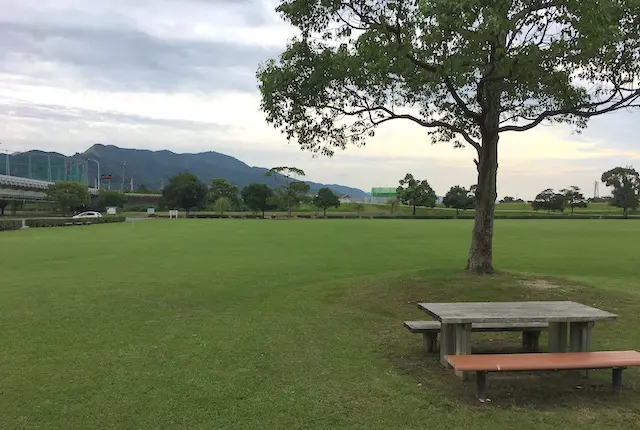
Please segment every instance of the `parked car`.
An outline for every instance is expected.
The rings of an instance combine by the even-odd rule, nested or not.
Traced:
[[[102,217],[101,213],[93,211],[88,211],[77,214],[71,218],[73,219],[92,218],[100,218]]]

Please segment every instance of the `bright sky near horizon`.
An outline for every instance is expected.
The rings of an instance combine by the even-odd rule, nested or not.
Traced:
[[[80,0],[0,0],[0,150],[21,151],[29,149],[53,150],[67,154],[80,153],[96,142],[130,148],[167,149],[176,152],[218,151],[256,166],[292,165],[306,170],[309,180],[353,186],[367,190],[376,186],[394,186],[408,171],[421,180],[426,178],[440,196],[453,185],[469,186],[475,182],[474,151],[470,148],[455,149],[448,144],[431,145],[424,129],[406,122],[393,121],[380,128],[365,147],[338,151],[333,158],[314,158],[267,124],[259,107],[260,100],[255,74],[259,62],[278,56],[294,32],[274,11],[276,0],[118,0],[102,1]],[[640,165],[640,112],[620,112],[595,118],[580,136],[566,126],[543,126],[527,132],[506,134],[501,137],[498,194],[532,198],[542,189],[579,185],[587,197],[593,194],[593,184],[604,171],[617,166]]]

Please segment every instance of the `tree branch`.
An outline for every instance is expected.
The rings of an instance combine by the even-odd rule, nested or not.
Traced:
[[[583,118],[589,118],[598,115],[611,112],[629,107],[640,107],[640,103],[634,104],[635,101],[640,99],[640,89],[635,89],[633,93],[620,99],[616,102],[605,108],[599,109],[598,108],[611,102],[613,95],[606,100],[601,102],[585,104],[581,106],[569,107],[561,109],[551,110],[544,111],[540,114],[528,124],[521,126],[517,126],[513,125],[500,127],[497,132],[514,131],[525,131],[535,127],[545,120],[560,115],[572,115]]]

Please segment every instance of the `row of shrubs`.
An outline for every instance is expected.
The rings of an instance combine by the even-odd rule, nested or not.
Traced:
[[[96,218],[75,219],[69,218],[47,218],[29,219],[25,220],[26,226],[34,228],[47,227],[57,227],[77,225],[97,224],[110,223],[123,222],[127,219],[123,216],[106,216],[108,217]]]
[[[0,231],[19,230],[22,226],[22,221],[20,220],[0,220]]]
[[[474,219],[474,214],[444,215],[446,214],[420,215],[413,216],[407,215],[372,215],[360,216],[356,214],[327,214],[326,219],[357,219],[361,218],[366,219]],[[623,215],[610,214],[612,215],[590,214],[558,215],[539,214],[495,214],[495,219],[623,219]],[[261,219],[262,215],[246,214],[239,215],[213,214],[190,214],[187,218],[210,219],[232,218],[239,219]],[[321,219],[325,217],[317,216],[313,214],[295,214],[294,217],[304,219]],[[282,218],[283,215],[276,216],[266,215],[265,218]]]

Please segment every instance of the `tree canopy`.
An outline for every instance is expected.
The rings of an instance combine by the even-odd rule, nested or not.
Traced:
[[[413,215],[416,216],[416,206],[435,207],[437,199],[437,197],[434,191],[426,180],[416,180],[412,174],[407,173],[404,179],[400,180],[397,190],[398,200],[404,204],[409,205],[413,207]]]
[[[188,172],[183,172],[170,178],[167,184],[162,191],[162,198],[165,205],[171,208],[178,208],[183,209],[188,213],[193,209],[198,209],[204,207],[206,201],[207,191],[207,186],[194,175]]]
[[[339,197],[329,188],[325,187],[319,189],[317,195],[313,198],[314,205],[322,209],[325,217],[326,217],[326,210],[329,208],[334,207],[336,208],[340,206],[340,202]]]
[[[47,191],[47,198],[55,203],[63,216],[70,215],[79,210],[86,208],[89,204],[91,200],[90,194],[86,185],[74,182],[65,182],[61,181],[49,185]]]
[[[563,194],[557,193],[552,189],[545,189],[537,195],[532,203],[532,208],[536,211],[541,210],[545,210],[549,213],[552,211],[556,211],[563,212],[565,208],[565,197]]]
[[[442,203],[447,207],[454,208],[456,209],[456,215],[458,215],[460,210],[472,209],[474,206],[474,200],[469,190],[465,189],[464,187],[458,186],[453,186],[446,194],[443,199]]]
[[[108,207],[112,207],[123,208],[127,201],[127,197],[125,194],[118,191],[110,190],[101,190],[99,194],[98,201],[98,205],[100,210],[104,210]]]
[[[244,203],[249,209],[255,212],[262,212],[262,216],[264,217],[264,212],[272,207],[273,190],[265,184],[252,183],[243,188],[241,192],[241,196]]]
[[[637,0],[603,0],[596,2],[573,0],[457,0],[384,1],[374,0],[283,0],[277,9],[285,20],[300,30],[279,57],[262,64],[257,72],[262,99],[261,107],[269,123],[282,130],[288,139],[296,141],[303,149],[327,155],[350,144],[363,145],[378,126],[392,120],[404,120],[424,128],[433,143],[447,142],[457,146],[469,145],[476,150],[477,183],[475,221],[467,268],[480,273],[492,271],[493,217],[497,196],[498,140],[503,133],[527,131],[541,124],[565,123],[582,130],[593,116],[640,105],[640,8]]]
[[[270,177],[274,177],[278,181],[282,176],[284,179],[284,185],[279,186],[277,190],[278,203],[282,205],[286,208],[289,217],[291,217],[293,207],[299,204],[303,201],[306,194],[310,189],[309,185],[295,178],[305,176],[305,172],[301,169],[294,167],[289,167],[283,166],[281,167],[274,167],[265,173],[265,176]]]
[[[601,180],[608,186],[613,188],[611,204],[617,207],[622,208],[625,218],[628,217],[628,209],[637,209],[639,205],[640,195],[640,177],[638,172],[631,167],[617,167],[603,173]]]
[[[224,197],[228,200],[233,207],[237,207],[239,203],[239,192],[238,187],[232,184],[226,180],[221,178],[212,179],[208,194],[209,201],[215,204],[215,203],[219,198]]]
[[[564,196],[565,204],[571,208],[571,213],[573,216],[575,208],[586,208],[588,204],[586,200],[579,187],[574,185],[566,189],[563,189],[559,192]]]

